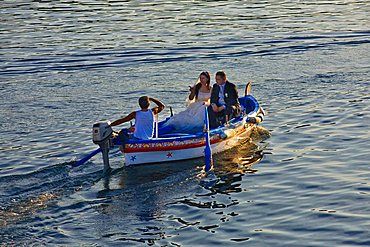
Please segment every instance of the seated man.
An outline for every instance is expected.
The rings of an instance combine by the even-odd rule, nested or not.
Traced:
[[[166,107],[163,103],[158,100],[145,96],[139,97],[139,104],[142,110],[132,112],[125,117],[115,121],[111,123],[111,126],[115,126],[129,121],[135,118],[135,124],[134,137],[138,139],[145,140],[152,139],[154,132],[154,115],[158,114]],[[125,142],[128,138],[128,134],[126,129],[126,131],[121,131],[119,135],[120,139],[123,144],[123,148]],[[152,101],[158,106],[149,110],[150,101]]]
[[[215,79],[217,83],[213,85],[211,96],[211,104],[208,109],[210,128],[215,128],[224,123],[232,118],[240,116],[241,110],[240,104],[238,98],[238,92],[236,86],[227,80],[225,72],[220,71],[216,73]],[[221,123],[219,121],[221,118]]]

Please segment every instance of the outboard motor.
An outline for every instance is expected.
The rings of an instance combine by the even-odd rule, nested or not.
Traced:
[[[94,144],[98,144],[102,152],[103,159],[104,165],[104,172],[108,171],[110,169],[108,152],[109,154],[109,149],[112,145],[112,135],[113,131],[109,121],[101,121],[96,123],[93,125],[92,136]]]

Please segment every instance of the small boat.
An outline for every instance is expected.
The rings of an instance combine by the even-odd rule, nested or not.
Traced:
[[[198,158],[205,156],[204,152],[206,143],[205,134],[207,132],[202,131],[195,134],[170,132],[166,131],[163,127],[170,117],[156,124],[156,137],[149,140],[145,140],[129,139],[125,144],[123,151],[126,166],[177,161]],[[210,141],[212,153],[219,153],[232,148],[238,145],[244,140],[249,137],[252,129],[263,120],[265,112],[254,97],[250,93],[251,84],[249,82],[245,91],[245,96],[238,98],[242,109],[242,113],[239,117],[232,119],[223,125],[209,131]],[[118,137],[114,137],[113,142],[114,146],[120,146],[122,144]]]

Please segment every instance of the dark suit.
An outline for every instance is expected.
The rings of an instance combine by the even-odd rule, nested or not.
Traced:
[[[209,106],[208,110],[209,114],[209,122],[211,128],[217,128],[220,124],[225,123],[225,118],[227,114],[229,120],[240,115],[241,111],[240,104],[238,98],[238,92],[236,86],[228,81],[226,81],[224,89],[224,98],[226,109],[222,111],[217,113],[213,111],[212,106]],[[220,88],[219,84],[214,84],[212,90],[211,97],[210,101],[218,106],[222,106],[219,102],[220,96],[219,98]]]

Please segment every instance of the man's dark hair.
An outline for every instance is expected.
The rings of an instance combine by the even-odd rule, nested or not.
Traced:
[[[142,109],[144,109],[148,108],[150,104],[149,97],[147,96],[143,96],[141,97],[140,97],[138,101],[139,101],[139,104]]]
[[[222,77],[222,78],[226,80],[226,73],[223,71],[218,71],[216,74],[216,76]]]

